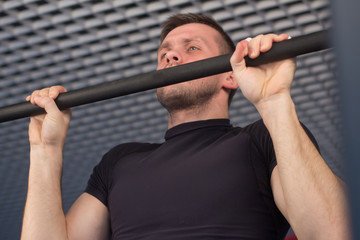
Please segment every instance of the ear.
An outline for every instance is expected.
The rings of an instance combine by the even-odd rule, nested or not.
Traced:
[[[230,72],[225,73],[226,75],[226,76],[223,81],[223,87],[226,89],[231,90],[235,90],[239,87],[238,84],[235,79],[232,71]]]

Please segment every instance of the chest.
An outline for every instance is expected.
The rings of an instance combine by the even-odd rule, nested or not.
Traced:
[[[116,222],[116,228],[123,229],[144,229],[152,227],[170,228],[182,226],[195,226],[213,224],[243,225],[250,220],[241,216],[250,215],[254,208],[258,208],[258,211],[265,211],[262,197],[258,182],[258,172],[254,168],[253,157],[255,151],[248,138],[244,136],[235,138],[204,138],[207,140],[187,139],[182,139],[173,142],[169,141],[154,151],[149,152],[135,153],[125,157],[115,168],[109,196],[109,205],[112,222]]]

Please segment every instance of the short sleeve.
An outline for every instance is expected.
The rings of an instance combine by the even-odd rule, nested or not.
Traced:
[[[277,164],[275,152],[270,134],[262,120],[259,120],[251,124],[244,128],[245,131],[249,133],[254,143],[262,154],[264,158],[265,163],[268,168],[269,174],[271,176],[273,170]],[[302,126],[304,130],[317,149],[319,150],[319,147],[314,137],[307,127],[303,124],[301,123]]]
[[[102,159],[99,164],[96,165],[93,169],[93,171],[88,181],[87,188],[86,186],[85,192],[95,197],[99,200],[106,206],[108,206],[108,192],[110,184],[111,168],[110,164],[111,164],[108,157],[107,153]]]
[[[103,203],[108,208],[108,199],[113,179],[113,172],[117,165],[117,164],[121,164],[122,159],[128,155],[137,152],[148,151],[157,148],[161,144],[136,143],[123,143],[125,144],[120,144],[111,149],[110,151],[105,154],[99,164],[95,166],[91,175],[88,182],[85,192],[95,197]]]

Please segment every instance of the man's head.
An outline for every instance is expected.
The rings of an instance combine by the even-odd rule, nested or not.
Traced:
[[[172,66],[202,59],[228,53],[232,53],[235,49],[234,43],[217,22],[211,18],[203,15],[195,14],[178,14],[169,18],[163,25],[163,29],[160,36],[161,44],[158,53],[158,69]],[[196,86],[202,86],[201,90],[208,87],[208,96],[214,89],[214,82],[207,84],[201,84],[201,80],[197,80]],[[228,104],[230,104],[232,98],[237,89],[229,90]],[[174,90],[173,94],[180,92],[182,85],[177,85],[178,89]],[[194,82],[194,87],[190,87],[192,89],[196,88]],[[160,93],[162,93],[164,89],[160,89]],[[173,95],[167,94],[168,98]],[[183,94],[188,94],[185,90]],[[203,94],[199,90],[197,93]],[[179,108],[182,106],[179,102]],[[176,100],[174,95],[174,101]]]
[[[162,27],[163,27],[160,37],[161,44],[168,34],[170,32],[174,29],[178,27],[186,24],[195,23],[204,24],[209,26],[213,28],[220,33],[220,37],[218,40],[219,47],[220,49],[220,53],[223,54],[231,53],[235,51],[235,46],[233,42],[226,32],[222,28],[215,20],[210,17],[204,15],[198,14],[194,14],[188,13],[190,14],[179,14],[171,16],[167,21],[163,23]]]

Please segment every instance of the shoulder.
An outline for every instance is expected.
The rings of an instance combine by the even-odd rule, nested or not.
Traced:
[[[243,131],[251,135],[252,136],[265,135],[269,135],[269,133],[262,119],[260,119],[248,125],[243,128]]]
[[[265,125],[262,119],[260,119],[255,122],[248,125],[246,127],[242,128],[242,131],[248,133],[252,139],[256,142],[263,142],[272,143],[270,134]],[[311,132],[306,126],[306,125],[301,122],[300,123],[304,130],[315,146],[319,149],[319,147],[315,138]]]
[[[265,125],[262,119],[259,120],[251,124],[244,128],[245,130],[249,132],[249,134],[253,136],[253,138],[260,142],[265,141],[268,143],[272,142],[270,134]],[[314,136],[307,126],[302,122],[300,120],[300,123],[306,133],[311,141],[312,141],[315,147],[320,151],[319,146]]]
[[[248,134],[252,142],[253,141],[257,146],[262,145],[268,145],[268,144],[272,145],[272,141],[269,133],[262,119],[260,119],[242,128],[242,132]]]
[[[133,142],[131,143],[126,143],[120,144],[114,147],[104,154],[100,162],[95,166],[94,171],[102,175],[106,178],[110,178],[111,180],[112,173],[116,165],[122,161],[125,157],[131,154],[136,153],[144,152],[153,150],[160,146],[162,144],[141,143]]]
[[[108,161],[111,159],[118,159],[124,156],[131,154],[135,152],[141,152],[150,151],[155,149],[159,147],[161,144],[151,143],[129,142],[131,143],[125,143],[117,145],[111,149],[103,156],[103,160],[107,160]]]
[[[247,134],[248,134],[250,139],[254,144],[258,150],[267,156],[272,158],[273,154],[273,145],[270,134],[265,125],[262,119],[260,119],[243,128],[242,131]]]

